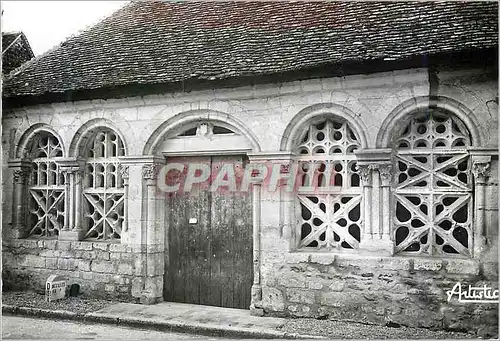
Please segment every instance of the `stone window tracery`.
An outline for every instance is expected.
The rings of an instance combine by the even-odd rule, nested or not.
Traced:
[[[65,180],[59,169],[57,159],[63,156],[63,152],[61,144],[57,137],[50,133],[44,131],[36,134],[33,139],[28,150],[28,156],[32,163],[32,167],[29,182],[28,225],[28,236],[53,237],[57,236],[62,229],[64,224],[65,198]]]
[[[83,186],[84,206],[83,222],[86,233],[84,238],[89,239],[107,240],[112,239],[119,239],[121,235],[124,218],[124,184],[120,168],[120,164],[119,157],[125,155],[125,151],[123,143],[119,136],[112,129],[103,128],[96,132],[90,141],[85,152],[86,156],[85,173]]]
[[[394,164],[395,174],[394,193],[395,217],[393,225],[396,253],[444,256],[460,255],[470,257],[472,246],[472,229],[473,213],[471,162],[467,148],[471,143],[468,131],[464,124],[456,118],[439,111],[435,110],[413,116],[394,140],[395,154]]]
[[[300,137],[294,151],[297,156],[295,160],[298,164],[299,175],[297,200],[298,216],[298,248],[303,249],[355,249],[359,246],[361,231],[361,213],[362,189],[356,163],[356,158],[353,152],[360,147],[358,138],[347,122],[324,118],[310,124]]]

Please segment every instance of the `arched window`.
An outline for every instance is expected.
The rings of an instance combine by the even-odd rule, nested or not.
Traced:
[[[323,117],[310,122],[309,126],[303,131],[295,145],[294,151],[297,156],[295,160],[298,164],[299,172],[297,201],[298,217],[298,247],[302,249],[353,249],[358,248],[360,240],[362,190],[356,164],[356,158],[353,152],[360,147],[359,139],[347,122]]]
[[[393,135],[395,182],[393,188],[395,219],[393,219],[393,229],[395,237],[395,252],[402,253],[436,256],[451,255],[471,256],[472,240],[472,182],[470,158],[466,148],[472,144],[468,130],[460,120],[444,111],[435,109],[415,114],[399,129]]]
[[[57,137],[49,132],[43,131],[39,131],[32,139],[27,149],[27,154],[32,163],[32,170],[28,185],[29,186],[28,221],[28,235],[42,237],[54,237],[58,235],[64,224],[64,198],[65,194],[64,187],[64,179],[57,164],[57,159],[63,156],[61,144]]]
[[[121,231],[124,218],[124,190],[123,181],[120,176],[119,167],[119,161],[118,157],[124,156],[125,152],[123,142],[115,132],[108,128],[99,128],[93,135],[89,137],[86,147],[83,151],[86,157],[85,173],[83,186],[84,206],[83,222],[86,229],[85,238],[101,240],[119,239],[121,235]]]

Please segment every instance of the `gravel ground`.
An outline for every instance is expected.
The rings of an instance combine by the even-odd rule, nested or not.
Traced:
[[[355,323],[313,319],[308,318],[290,319],[280,330],[292,333],[298,333],[310,335],[325,336],[331,339],[425,339],[469,339],[476,338],[474,335],[456,332],[434,331],[422,328],[417,328],[399,327],[399,328]]]
[[[68,297],[67,299],[50,302],[45,302],[45,295],[34,292],[2,292],[2,304],[23,307],[37,308],[55,310],[65,310],[77,313],[84,313],[96,311],[103,308],[116,303],[115,301],[102,300],[89,298],[83,296],[75,297]]]

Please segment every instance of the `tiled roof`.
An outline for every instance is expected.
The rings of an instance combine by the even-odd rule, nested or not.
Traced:
[[[2,74],[5,75],[29,60],[34,57],[34,55],[28,42],[26,38],[22,32],[13,32],[9,33],[2,33]]]
[[[4,97],[28,96],[138,84],[163,84],[189,80],[218,80],[244,76],[268,75],[340,63],[373,60],[403,60],[415,56],[471,50],[494,48],[498,46],[498,2],[492,2],[319,2],[247,1],[225,2],[184,2],[141,1],[130,3],[95,26],[63,43],[57,48],[35,59],[10,75],[4,86]]]

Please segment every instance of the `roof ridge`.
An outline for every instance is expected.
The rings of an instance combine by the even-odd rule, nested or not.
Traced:
[[[116,10],[112,13],[106,16],[102,16],[96,23],[87,25],[84,29],[79,30],[75,33],[71,34],[62,41],[43,53],[29,60],[10,72],[5,78],[5,80],[8,80],[25,70],[28,67],[34,64],[48,55],[55,51],[61,47],[66,43],[71,40],[80,36],[86,32],[97,26],[101,24],[108,19],[112,18],[119,12],[123,10],[130,5],[136,1],[132,0]]]

